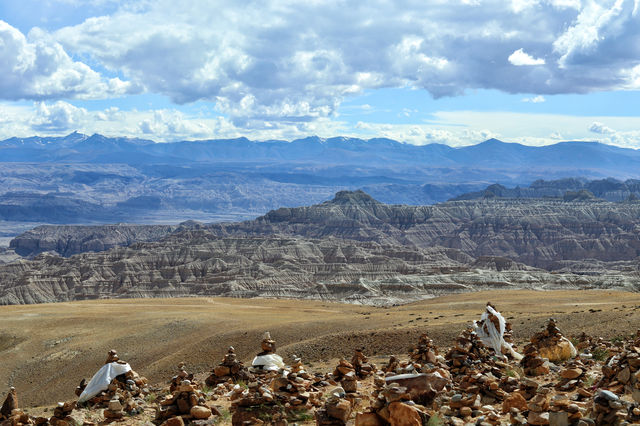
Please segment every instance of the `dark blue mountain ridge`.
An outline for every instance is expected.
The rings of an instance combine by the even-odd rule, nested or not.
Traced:
[[[155,164],[178,164],[239,162],[244,163],[294,163],[298,162],[340,165],[362,165],[370,167],[391,167],[395,165],[405,167],[464,167],[509,170],[539,168],[591,170],[602,176],[611,176],[621,178],[635,177],[640,169],[640,150],[612,146],[597,142],[564,142],[538,147],[490,139],[476,145],[455,148],[442,144],[414,145],[384,138],[363,139],[342,137],[324,139],[315,136],[289,141],[274,140],[264,141],[252,141],[246,138],[185,141],[158,143],[146,139],[112,138],[96,134],[89,136],[75,132],[63,137],[49,137],[11,138],[0,142],[0,162],[49,162],[72,163],[121,163],[134,165]]]

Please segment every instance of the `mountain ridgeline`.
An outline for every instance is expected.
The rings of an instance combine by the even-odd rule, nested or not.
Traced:
[[[175,223],[191,219],[207,222],[241,220],[255,217],[282,206],[292,207],[317,203],[330,199],[337,191],[362,189],[384,203],[416,205],[433,204],[486,188],[491,183],[522,187],[540,179],[553,180],[579,176],[587,180],[617,179],[624,181],[635,178],[640,167],[640,152],[592,142],[565,142],[543,147],[534,147],[492,139],[476,145],[458,148],[437,144],[417,146],[386,139],[322,138],[312,137],[291,141],[252,141],[245,139],[193,141],[158,143],[148,140],[119,138],[73,133],[64,137],[11,138],[0,142],[0,237],[17,235],[6,228],[6,221],[64,224],[128,223]]]
[[[255,220],[233,223],[203,224],[191,221],[174,228],[127,230],[133,236],[137,231],[147,240],[131,244],[123,239],[111,249],[101,252],[84,251],[90,246],[81,242],[118,233],[117,227],[39,227],[16,238],[10,243],[14,250],[34,257],[0,266],[0,303],[29,303],[109,297],[167,297],[197,295],[217,295],[239,297],[285,297],[339,300],[370,304],[400,303],[446,293],[495,288],[621,288],[632,290],[640,289],[640,202],[615,203],[596,199],[566,201],[562,199],[505,199],[495,198],[458,201],[429,206],[387,205],[360,191],[339,191],[332,200],[311,206],[273,210]],[[54,250],[71,257],[61,257],[43,249]]]

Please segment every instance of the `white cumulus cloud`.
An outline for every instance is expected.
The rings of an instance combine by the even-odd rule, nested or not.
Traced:
[[[512,64],[516,66],[528,66],[543,65],[545,64],[545,60],[541,58],[535,58],[528,54],[524,52],[522,48],[520,48],[512,53],[508,58],[508,61]]]
[[[523,98],[522,101],[522,102],[531,103],[542,103],[546,101],[545,97],[541,95],[538,95],[534,97]]]
[[[60,43],[55,42],[45,33],[37,28],[32,30],[27,38],[18,30],[0,19],[0,98],[8,100],[31,99],[80,98],[101,98],[125,94],[135,90],[132,85],[117,78],[107,79],[82,62],[72,60]]]
[[[589,131],[597,134],[606,135],[610,135],[616,133],[615,130],[614,130],[600,122],[593,122],[589,127]]]

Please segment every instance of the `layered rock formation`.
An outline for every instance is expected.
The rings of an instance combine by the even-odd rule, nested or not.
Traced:
[[[176,226],[156,225],[114,224],[116,225],[88,226],[55,226],[47,225],[39,226],[22,234],[10,242],[10,248],[20,255],[25,256],[33,256],[43,252],[52,251],[66,257],[79,253],[104,251],[119,246],[127,246],[137,242],[157,241],[180,227]],[[186,223],[180,226],[189,226],[193,223]]]
[[[384,205],[361,191],[341,191],[331,201],[307,207],[277,209],[253,221],[206,225],[187,223],[177,227],[145,227],[116,225],[96,228],[42,227],[12,241],[12,247],[31,255],[47,249],[66,255],[76,252],[130,244],[137,239],[147,241],[98,253],[85,253],[67,258],[48,253],[39,254],[31,261],[21,260],[0,267],[0,303],[31,303],[107,297],[170,297],[196,295],[217,295],[239,297],[283,297],[329,299],[372,304],[394,304],[450,292],[489,288],[621,288],[635,290],[640,282],[638,260],[640,249],[640,203],[570,202],[554,200],[483,200],[450,202],[433,206]]]

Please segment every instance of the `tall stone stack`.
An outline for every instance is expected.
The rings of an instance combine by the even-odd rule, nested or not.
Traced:
[[[321,426],[345,426],[347,423],[351,415],[353,407],[351,401],[347,399],[346,394],[343,389],[338,387],[332,391],[330,395],[325,402],[324,407],[315,412],[316,425]]]
[[[549,374],[550,370],[548,363],[540,355],[537,346],[533,343],[529,343],[524,349],[524,356],[520,363],[521,366],[525,375],[533,377]]]
[[[467,328],[457,337],[454,347],[448,351],[445,357],[451,373],[455,377],[477,372],[491,370],[495,364],[492,359],[492,353],[478,337],[476,333],[471,328]]]
[[[165,422],[173,418],[180,417],[183,422],[185,421],[197,424],[197,421],[209,419],[215,411],[218,415],[217,410],[206,405],[206,396],[193,384],[186,379],[181,381],[177,387],[168,395],[159,401],[158,407],[156,409],[156,421],[160,423]]]
[[[369,363],[368,358],[364,355],[363,350],[365,349],[355,349],[354,354],[352,357],[351,362],[355,371],[356,376],[360,379],[363,379],[369,376],[376,371],[376,365]]]
[[[181,382],[185,380],[189,380],[191,384],[196,384],[193,374],[186,371],[186,365],[184,362],[180,362],[177,367],[178,367],[178,373],[171,379],[169,391],[172,392],[179,386]]]
[[[431,416],[425,407],[412,401],[412,393],[410,389],[395,382],[391,383],[380,377],[375,377],[374,380],[375,389],[372,395],[372,401],[368,410],[362,413],[357,414],[355,420],[356,426],[408,425],[409,426],[420,426],[427,423]]]
[[[559,382],[554,386],[558,391],[565,392],[570,392],[581,386],[586,378],[587,369],[583,362],[579,359],[574,359],[574,360],[566,364],[559,374],[560,378]]]
[[[15,388],[11,387],[0,409],[0,424],[13,426],[35,424],[37,419],[33,419],[19,408],[18,401],[17,392]],[[46,419],[39,419],[46,421]]]
[[[300,358],[294,357],[294,367],[286,367],[282,362],[282,358],[275,354],[275,342],[271,337],[269,333],[265,333],[261,346],[262,351],[257,355],[252,364],[252,368],[255,373],[246,388],[236,384],[230,393],[232,415],[232,424],[237,425],[258,423],[266,419],[273,424],[286,424],[287,418],[294,418],[301,413],[305,413],[314,408],[322,405],[322,394],[313,385],[313,377],[306,372]]]
[[[420,370],[423,365],[428,364],[436,365],[438,361],[437,357],[438,353],[437,349],[433,343],[432,338],[431,340],[425,332],[420,337],[417,345],[410,348],[409,355],[410,360],[415,365],[417,370]]]
[[[276,341],[271,337],[270,332],[265,332],[261,344],[262,351],[258,353],[252,362],[252,365],[249,371],[254,374],[263,374],[272,371],[278,371],[285,367],[281,356],[276,353]]]
[[[530,341],[538,350],[540,357],[545,358],[552,362],[558,362],[565,361],[576,356],[577,352],[573,345],[561,332],[558,328],[554,319],[550,318],[546,326],[542,331],[537,333],[532,336]]]
[[[349,393],[353,393],[357,392],[357,379],[355,367],[353,366],[354,365],[343,358],[339,360],[338,364],[332,374],[334,382],[339,382],[345,392]]]
[[[252,378],[246,367],[237,358],[235,350],[233,346],[230,346],[227,352],[224,356],[220,364],[215,367],[210,375],[204,380],[207,385],[212,387],[224,382],[236,383],[241,380],[246,383],[252,380]]]
[[[76,424],[75,420],[71,417],[71,413],[72,413],[76,406],[75,400],[71,402],[59,402],[57,406],[54,410],[53,416],[49,420],[49,425],[54,426],[70,426]]]
[[[631,394],[634,400],[640,403],[640,348],[634,344],[625,348],[614,356],[610,357],[602,367],[603,376],[597,386],[607,389],[617,394]]]
[[[0,410],[0,420],[5,420],[9,418],[12,414],[12,410],[18,409],[18,401],[17,392],[15,388],[11,387],[8,392],[4,402]]]

